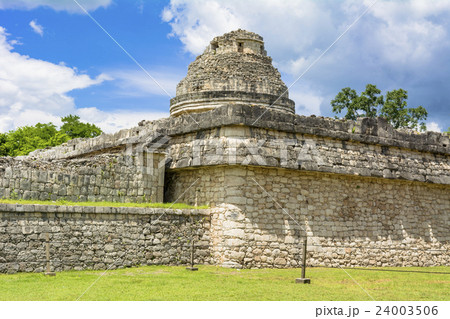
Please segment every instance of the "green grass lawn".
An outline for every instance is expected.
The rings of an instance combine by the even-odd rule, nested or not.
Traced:
[[[117,207],[132,207],[155,208],[160,208],[183,209],[205,209],[209,206],[198,206],[196,207],[181,203],[130,203],[108,202],[74,202],[62,200],[54,201],[25,200],[19,199],[0,199],[0,203],[11,204],[31,204],[48,205],[71,206],[84,206]]]
[[[147,266],[136,268],[131,268],[109,271],[95,283],[92,287],[80,300],[327,300],[370,300],[366,293],[341,269],[309,268],[306,275],[313,281],[310,285],[294,283],[295,278],[300,277],[300,269],[269,269],[241,270],[229,269],[212,266],[199,266],[199,271],[191,272],[180,266]],[[402,272],[368,271],[345,269],[376,300],[450,300],[450,275]],[[31,274],[23,273],[10,275],[0,274],[0,300],[76,300],[105,271],[70,271],[58,273],[54,278],[40,274]],[[431,268],[402,268],[399,270],[445,272],[450,272],[450,267],[435,267]]]

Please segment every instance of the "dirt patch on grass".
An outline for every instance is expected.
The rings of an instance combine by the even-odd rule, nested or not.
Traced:
[[[122,275],[129,276],[133,276],[150,275],[169,274],[171,273],[170,271],[160,270],[156,270],[154,271],[135,271],[123,273]]]
[[[450,281],[428,281],[428,283],[437,284],[450,284]]]
[[[390,282],[393,280],[389,279],[379,279],[372,282],[375,283],[379,283]]]
[[[158,271],[148,272],[144,272],[141,274],[169,274],[172,272],[168,271],[162,270],[156,270]]]
[[[211,273],[211,274],[216,275],[224,276],[231,275],[241,275],[241,272],[237,270],[226,271],[216,270],[212,272]]]

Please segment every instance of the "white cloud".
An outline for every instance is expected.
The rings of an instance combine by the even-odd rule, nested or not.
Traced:
[[[316,1],[310,0],[281,2],[272,0],[253,1],[229,0],[213,0],[206,2],[199,0],[172,0],[163,12],[162,18],[172,26],[172,34],[180,38],[186,50],[196,55],[201,53],[213,37],[240,27],[256,32],[264,36],[269,53],[273,55],[281,70],[293,74],[298,74],[307,62],[311,62],[341,34],[374,0],[367,0],[363,3],[355,0],[337,1]],[[447,34],[445,27],[433,18],[450,12],[450,1],[439,0],[431,2],[426,0],[388,1],[379,0],[372,8],[348,33],[343,39],[345,44],[335,46],[334,50],[345,45],[347,48],[331,54],[334,62],[362,52],[382,58],[387,63],[399,63],[406,64],[431,58],[436,48],[440,47]]]
[[[290,98],[295,101],[296,107],[296,113],[304,115],[316,115],[318,116],[322,114],[320,109],[321,105],[324,101],[324,97],[317,92],[309,88],[302,87],[291,91],[289,93]]]
[[[271,54],[297,55],[314,42],[321,42],[328,39],[330,31],[334,30],[331,17],[333,5],[328,5],[326,1],[319,2],[311,0],[303,1],[295,1],[251,0],[247,1],[235,0],[212,0],[207,2],[199,0],[172,0],[169,6],[164,9],[162,17],[164,21],[169,22],[172,28],[172,35],[178,36],[185,46],[186,50],[194,54],[200,54],[213,37],[235,29],[241,28],[256,32],[264,36],[267,45]],[[319,39],[314,36],[323,33]]]
[[[12,129],[23,126],[28,125],[33,125],[37,123],[47,123],[51,122],[57,126],[59,126],[62,124],[59,116],[56,116],[48,112],[42,110],[28,109],[23,109],[16,112],[11,112],[6,116],[0,115],[0,132],[6,132]]]
[[[171,35],[179,37],[184,44],[187,51],[196,54],[202,53],[209,41],[214,37],[232,29],[237,29],[241,24],[239,18],[233,10],[233,6],[236,1],[231,1],[231,6],[223,5],[217,1],[211,1],[193,0],[188,2],[187,1],[171,1],[170,6],[165,8],[162,15],[163,20],[170,23],[172,27],[172,31]]]
[[[79,13],[83,12],[77,4],[72,0],[0,0],[0,9],[20,9],[29,10],[34,9],[40,7],[48,7],[58,11],[67,11],[73,13]],[[112,2],[112,0],[77,0],[80,5],[84,7],[88,11],[93,11],[101,7],[105,7],[109,6]]]
[[[70,91],[89,87],[103,82],[109,78],[105,75],[100,75],[96,78],[92,78],[85,74],[78,74],[76,70],[63,65],[58,65],[14,52],[10,41],[8,42],[6,30],[0,26],[0,131],[7,131],[22,125],[30,125],[35,123],[52,121],[57,124],[60,116],[75,112],[75,104],[73,98],[68,95]]]
[[[38,34],[42,37],[44,33],[44,29],[43,26],[39,25],[36,20],[32,20],[29,24],[33,31]]]
[[[431,121],[433,122],[426,123],[427,127],[427,131],[442,132],[442,128],[438,123]]]
[[[75,114],[79,115],[81,120],[87,122],[92,123],[100,127],[105,133],[113,133],[122,129],[134,127],[142,120],[154,120],[169,116],[169,114],[164,112],[142,112],[126,110],[117,110],[105,112],[93,107],[91,108],[82,108],[77,110]]]
[[[376,18],[371,24],[375,29],[371,32],[372,41],[380,44],[379,51],[383,59],[394,64],[410,65],[412,63],[418,63],[423,64],[433,58],[434,53],[440,48],[448,35],[448,26],[440,20],[443,16],[446,21],[450,12],[450,2],[445,0],[428,1],[426,0],[411,0],[407,1],[379,1],[372,9],[370,14]],[[364,3],[369,4],[369,0]]]

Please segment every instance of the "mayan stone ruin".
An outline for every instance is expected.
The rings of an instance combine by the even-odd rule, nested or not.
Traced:
[[[183,209],[26,205],[0,204],[0,273],[45,271],[45,240],[49,233],[52,272],[71,269],[101,269],[140,265],[165,264],[170,265],[187,264],[190,259],[190,238],[196,239],[195,263],[239,268],[298,267],[301,258],[303,237],[308,236],[308,266],[425,266],[450,265],[450,141],[448,135],[432,132],[420,133],[395,129],[383,118],[361,118],[357,121],[298,115],[278,71],[267,54],[262,37],[252,32],[238,30],[214,38],[204,52],[190,65],[185,78],[178,84],[175,97],[170,101],[170,117],[152,121],[141,121],[137,127],[89,139],[76,139],[57,147],[35,151],[26,157],[0,158],[0,198],[48,200],[136,202],[178,202],[193,205],[208,205],[208,209]]]

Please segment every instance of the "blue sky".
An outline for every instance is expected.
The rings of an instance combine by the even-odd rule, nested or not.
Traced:
[[[289,86],[374,2],[370,10],[356,23],[290,89],[290,96],[296,103],[297,114],[332,116],[329,101],[344,87],[350,86],[361,92],[367,83],[375,84],[384,91],[401,88],[409,92],[408,105],[412,107],[422,105],[429,110],[428,128],[434,130],[446,130],[450,125],[450,97],[448,90],[450,79],[450,1],[399,0],[291,1],[189,0],[153,1],[137,0],[77,0],[117,41],[125,49],[165,88],[164,92],[78,6],[74,0],[0,0],[0,133],[20,126],[51,121],[58,124],[59,117],[69,114],[79,114],[83,120],[95,123],[109,133],[136,125],[142,119],[153,119],[168,116],[169,95],[174,96],[176,84],[186,73],[187,67],[204,48],[213,37],[238,28],[256,32],[264,37],[268,53],[281,73],[284,81]]]

